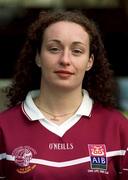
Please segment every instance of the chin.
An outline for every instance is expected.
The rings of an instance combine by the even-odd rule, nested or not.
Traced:
[[[54,86],[58,89],[56,90],[65,91],[71,91],[79,88],[81,86],[70,84],[72,83],[68,84],[62,83],[64,84],[57,84]],[[53,86],[53,88],[54,88],[54,87]]]

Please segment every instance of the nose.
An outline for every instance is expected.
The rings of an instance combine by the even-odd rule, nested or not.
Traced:
[[[60,58],[60,65],[65,66],[70,66],[71,61],[70,52],[69,50],[64,50]]]

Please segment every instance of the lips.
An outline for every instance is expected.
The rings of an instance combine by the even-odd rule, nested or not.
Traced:
[[[59,70],[55,71],[55,72],[60,79],[69,79],[74,73],[70,71],[64,70]]]
[[[62,70],[58,70],[56,71],[55,72],[55,73],[60,74],[66,74],[73,75],[74,73],[70,71]]]

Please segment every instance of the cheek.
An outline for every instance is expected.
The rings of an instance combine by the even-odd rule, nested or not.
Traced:
[[[82,67],[77,67],[78,69],[77,70],[76,77],[78,81],[80,81],[84,78],[85,72],[85,67],[81,66]]]
[[[76,66],[77,70],[81,73],[85,72],[87,67],[87,63],[84,59],[82,62],[83,63],[78,63]]]
[[[79,78],[80,79],[82,80],[83,79],[86,72],[88,68],[87,69],[88,65],[86,61],[85,61],[81,64],[79,64],[75,67],[77,67],[77,70]]]
[[[91,66],[91,64],[92,64],[90,59],[88,58],[90,57],[88,57],[84,59],[82,64],[81,67],[81,71],[85,71],[84,72],[88,71]]]
[[[46,67],[50,67],[54,66],[54,65],[56,62],[57,61],[57,57],[56,57],[52,55],[47,52],[45,52],[41,54],[41,62],[42,66]]]
[[[51,62],[49,57],[47,55],[43,54],[40,59],[42,68],[45,69],[46,67],[46,69],[50,67],[51,66]]]
[[[47,59],[45,59],[44,61],[43,59],[41,66],[42,74],[46,75],[47,76],[51,76],[51,75],[53,72],[55,68],[55,65],[52,63],[54,62]]]

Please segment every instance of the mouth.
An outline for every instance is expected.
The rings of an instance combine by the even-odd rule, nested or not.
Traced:
[[[63,70],[57,70],[59,71],[55,71],[55,73],[60,74],[66,74],[73,75],[74,73],[69,71]]]
[[[59,78],[63,79],[67,79],[71,77],[74,73],[70,71],[62,70],[59,70],[55,71],[55,72]]]

